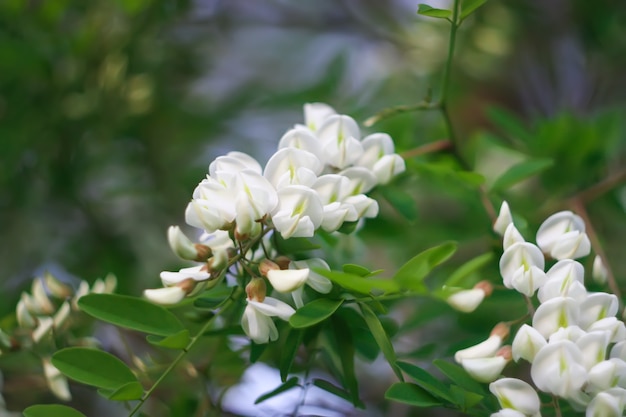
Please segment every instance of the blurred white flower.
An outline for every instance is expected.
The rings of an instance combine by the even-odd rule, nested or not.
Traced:
[[[573,397],[580,388],[585,384],[587,377],[587,372],[582,364],[583,360],[581,351],[575,343],[568,340],[563,340],[546,344],[536,355],[531,367],[531,376],[537,388],[545,392],[557,395],[563,398]]]
[[[498,217],[496,219],[493,226],[493,230],[500,235],[504,236],[505,232],[509,226],[509,225],[513,224],[513,221],[509,206],[507,201],[503,201],[500,208]]]
[[[537,243],[543,252],[559,260],[568,258],[573,259],[588,255],[591,247],[589,240],[585,232],[585,224],[581,217],[569,211],[561,211],[550,216],[543,222],[538,231],[536,237]]]
[[[514,378],[503,378],[492,382],[489,386],[491,393],[496,396],[502,408],[507,408],[516,410],[525,415],[534,415],[540,411],[540,401],[537,393],[527,382]]]
[[[315,231],[322,223],[324,214],[323,210],[323,206],[317,193],[310,188],[298,185],[293,185],[282,188],[278,191],[279,201],[278,205],[272,214],[272,220],[276,229],[284,239],[291,237],[310,237],[314,235]]]

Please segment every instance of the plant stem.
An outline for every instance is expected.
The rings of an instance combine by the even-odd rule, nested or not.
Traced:
[[[454,0],[452,14],[451,27],[448,48],[447,60],[445,64],[440,96],[440,106],[444,113],[446,113],[447,101],[449,97],[449,92],[453,57],[456,43],[456,35],[459,25],[458,21],[459,5],[459,0]]]
[[[422,145],[407,151],[401,153],[400,156],[404,159],[406,159],[422,155],[450,149],[452,148],[452,144],[450,140],[446,140],[444,139]]]
[[[236,300],[244,293],[240,286],[240,288],[226,300],[218,312],[213,315],[201,328],[174,360],[146,392],[128,416],[131,417],[135,415],[140,409],[153,392],[160,384],[171,372],[187,354],[200,338],[209,328],[215,318],[219,316],[233,305]]]

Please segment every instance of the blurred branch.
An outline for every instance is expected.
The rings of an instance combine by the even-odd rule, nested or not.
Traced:
[[[594,200],[622,183],[626,182],[626,169],[614,173],[598,183],[588,188],[577,193],[573,199],[581,202],[582,203],[586,203]]]
[[[418,156],[422,155],[436,152],[449,149],[453,146],[450,140],[445,139],[426,144],[401,153],[400,156],[404,159],[412,158]]]
[[[370,127],[375,124],[385,119],[401,114],[409,112],[435,110],[441,109],[441,103],[432,103],[426,100],[414,105],[404,105],[396,106],[385,109],[370,117],[364,122],[365,127]]]

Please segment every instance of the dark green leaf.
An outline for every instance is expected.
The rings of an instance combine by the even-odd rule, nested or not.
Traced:
[[[185,328],[175,315],[164,308],[139,298],[114,294],[97,294],[93,293],[83,296],[77,301],[81,310],[98,319],[121,327],[161,336],[168,336],[181,332]]]
[[[385,396],[386,399],[396,401],[418,407],[433,407],[442,406],[443,402],[439,400],[418,385],[410,383],[400,382],[394,384],[386,391]]]
[[[345,390],[325,380],[315,378],[313,381],[314,385],[328,392],[346,400],[351,401],[352,399],[349,393]]]
[[[490,263],[493,258],[493,253],[489,252],[478,256],[465,263],[455,270],[445,282],[445,285],[452,287],[468,287],[466,280],[468,278],[475,272],[487,264]]]
[[[96,349],[77,347],[72,347],[57,351],[51,358],[52,364],[68,377],[79,382],[113,391],[129,383],[138,381],[135,376],[125,363],[116,357],[106,352]]]
[[[367,325],[362,315],[354,309],[350,308],[343,308],[337,312],[343,320],[344,319],[352,333],[356,353],[357,353],[367,361],[372,362],[377,358],[380,353],[380,349],[377,343]]]
[[[369,294],[373,291],[377,290],[381,290],[385,292],[394,292],[399,290],[398,286],[394,281],[385,279],[374,279],[364,278],[360,276],[337,271],[329,271],[322,269],[313,269],[319,274],[328,278],[332,281],[346,289],[363,294]]]
[[[256,363],[265,351],[268,345],[267,343],[258,344],[254,342],[251,342],[250,347],[250,362],[252,363]]]
[[[495,181],[491,188],[492,191],[502,191],[507,189],[521,181],[541,172],[553,165],[553,159],[533,159],[518,163],[509,169]]]
[[[260,396],[256,399],[255,404],[257,404],[291,389],[300,385],[298,384],[299,380],[298,377],[293,377],[288,380],[275,389],[267,393]]]
[[[101,389],[97,391],[101,394],[101,395],[110,400],[119,401],[126,401],[139,400],[143,395],[143,388],[139,382],[130,382],[114,390]]]
[[[337,231],[343,234],[349,234],[353,233],[356,229],[356,228],[359,222],[356,221],[352,222],[344,222]]]
[[[336,343],[336,347],[342,370],[343,384],[347,389],[351,397],[352,402],[356,407],[361,403],[359,396],[358,381],[355,372],[354,360],[355,350],[353,341],[350,330],[345,321],[339,317],[334,316],[332,320],[332,327],[334,334],[334,339]]]
[[[404,380],[402,373],[396,364],[396,354],[392,344],[380,321],[376,315],[368,305],[364,303],[359,304],[363,317],[383,354],[385,358],[398,378],[402,381]]]
[[[451,10],[440,9],[434,8],[428,5],[424,4],[419,4],[417,13],[421,15],[438,18],[449,18],[452,14]]]
[[[452,402],[452,399],[449,393],[447,386],[425,370],[415,365],[405,362],[397,362],[397,366],[405,372],[418,383],[417,384],[431,394],[439,398],[448,402]]]
[[[464,19],[478,8],[482,6],[487,0],[463,0],[461,4],[461,19]]]
[[[279,365],[281,380],[285,382],[290,372],[299,347],[302,342],[303,336],[303,331],[299,329],[291,329],[288,333],[280,355]]]
[[[342,267],[343,272],[347,273],[348,274],[357,275],[363,277],[370,275],[370,270],[362,266],[354,264],[344,264]]]
[[[340,307],[344,300],[333,300],[325,298],[321,298],[312,301],[300,308],[293,314],[289,320],[290,325],[295,328],[302,328],[309,327],[321,322],[329,317]]]
[[[188,345],[191,339],[189,333],[190,332],[186,329],[174,334],[169,336],[163,337],[152,335],[148,335],[146,339],[151,344],[162,347],[173,349],[185,349]]]
[[[202,293],[202,296],[194,300],[194,307],[202,309],[208,309],[212,310],[215,309],[236,291],[238,289],[225,286],[218,286],[209,291]]]
[[[393,207],[406,219],[411,222],[416,220],[418,216],[417,205],[413,196],[405,190],[400,188],[387,186],[385,187],[381,187],[379,191],[388,202]]]
[[[432,362],[445,375],[453,382],[466,390],[483,395],[485,391],[484,387],[470,376],[462,367],[447,361],[439,359]]]
[[[426,287],[422,280],[438,265],[445,261],[455,253],[457,246],[455,242],[447,242],[443,244],[426,250],[417,255],[404,264],[397,272],[393,279],[402,287],[417,292],[426,292]]]
[[[64,405],[52,404],[46,405],[36,405],[26,408],[23,412],[23,417],[86,417],[85,415],[78,411],[70,407]]]
[[[480,402],[484,398],[483,395],[478,394],[470,391],[465,390],[456,385],[451,385],[450,391],[454,399],[454,403],[458,406],[461,411],[465,412]]]
[[[310,241],[312,240],[305,238],[298,238],[300,237],[286,239],[282,238],[279,233],[274,233],[273,238],[277,251],[281,254],[287,255],[311,251],[319,248],[320,246]]]

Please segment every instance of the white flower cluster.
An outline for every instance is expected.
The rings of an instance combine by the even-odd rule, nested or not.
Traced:
[[[602,292],[588,292],[584,284],[584,267],[574,259],[588,255],[591,249],[582,218],[569,211],[559,212],[546,219],[537,232],[537,245],[525,241],[513,224],[508,205],[504,202],[494,229],[504,236],[504,252],[500,261],[500,269],[505,285],[531,298],[536,292],[540,304],[532,316],[532,325],[523,324],[514,336],[510,349],[512,359],[516,361],[523,359],[531,363],[531,379],[538,390],[568,401],[575,410],[586,411],[587,416],[622,416],[626,402],[626,328],[623,322],[615,317],[618,311],[618,300],[615,295]],[[511,378],[504,378],[491,383],[490,388],[504,409],[491,417],[520,417],[541,415],[537,392],[526,382]],[[485,363],[493,360],[493,354],[504,338],[495,339],[492,335],[490,345],[487,341],[457,353],[457,359],[465,368],[467,354],[484,365],[467,370],[478,374],[479,381],[488,382],[497,379],[507,362],[497,369],[487,369]],[[558,261],[546,272],[544,254]],[[597,261],[594,270],[602,270]]]
[[[294,237],[312,237],[318,229],[334,233],[346,223],[378,215],[378,203],[365,194],[377,185],[386,183],[406,169],[403,159],[395,153],[392,138],[385,133],[374,133],[362,139],[358,124],[349,116],[337,114],[330,106],[320,103],[304,105],[305,125],[297,125],[280,138],[277,150],[264,166],[244,152],[231,152],[210,162],[208,175],[197,186],[185,212],[186,223],[204,231],[199,242],[194,243],[176,227],[169,227],[168,238],[173,251],[183,259],[196,261],[202,264],[175,272],[162,271],[161,278],[164,288],[145,290],[144,295],[152,301],[163,304],[174,304],[212,284],[234,256],[245,257],[245,253],[235,254],[248,242],[261,239],[268,231],[274,231],[286,239]],[[243,315],[242,326],[251,339],[260,344],[277,338],[277,331],[271,316],[288,320],[295,310],[280,300],[266,296],[265,277],[277,292],[292,293],[296,307],[302,307],[302,288],[305,284],[321,293],[328,293],[333,286],[327,279],[310,271],[312,267],[330,269],[322,259],[283,262],[280,266],[269,259],[253,260],[260,263],[259,276],[253,277],[246,287],[248,305]]]

